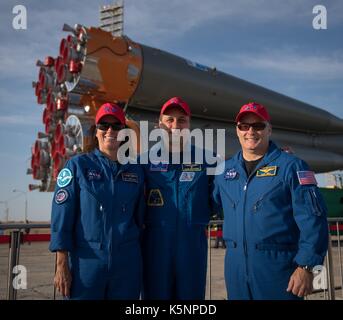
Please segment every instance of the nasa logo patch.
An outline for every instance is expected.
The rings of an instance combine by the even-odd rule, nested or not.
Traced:
[[[232,169],[227,170],[224,176],[224,179],[228,180],[232,180],[238,177],[238,173],[234,168]]]
[[[94,169],[88,169],[87,174],[87,179],[90,181],[97,181],[101,180],[102,176],[101,173]]]

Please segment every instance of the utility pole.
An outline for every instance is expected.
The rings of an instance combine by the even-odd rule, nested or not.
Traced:
[[[6,200],[2,201],[0,201],[1,204],[4,204],[5,209],[4,213],[5,211],[5,222],[7,222],[8,224],[9,218],[9,210],[8,201]]]
[[[27,225],[28,221],[28,200],[27,193],[29,192],[20,190],[17,189],[14,189],[13,192],[20,193],[25,195],[25,214],[24,221]]]

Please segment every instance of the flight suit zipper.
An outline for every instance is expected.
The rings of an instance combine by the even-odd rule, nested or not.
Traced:
[[[115,225],[116,217],[116,215],[121,214],[126,211],[126,203],[122,203],[120,207],[115,206],[111,208],[111,212],[109,218],[110,222],[109,233],[109,250],[108,269],[111,273],[111,271],[113,267],[113,256],[115,256],[114,251],[116,252],[118,249],[118,237],[117,230],[113,231],[113,225]],[[118,174],[112,176],[112,184],[113,192],[112,194],[114,198],[114,203],[117,203],[121,201],[121,199],[118,199],[118,184],[114,183],[117,181],[118,177],[121,172],[118,172]],[[114,237],[116,237],[116,242],[114,238]],[[115,232],[114,236],[113,232]]]
[[[249,276],[248,257],[248,252],[246,232],[246,203],[247,191],[248,185],[251,179],[257,171],[258,170],[268,164],[264,163],[263,164],[255,168],[251,173],[247,179],[243,188],[244,193],[243,206],[243,246],[245,259],[246,265],[246,271],[247,279]]]
[[[177,207],[176,224],[176,226],[178,226],[180,219],[180,213],[179,196],[179,169],[176,167],[174,175],[175,179],[176,177],[176,182],[175,187],[176,187],[175,191]]]
[[[248,178],[243,188],[244,193],[243,208],[243,247],[245,259],[246,274],[247,278],[249,274],[248,261],[247,245],[246,232],[246,197],[249,178]]]

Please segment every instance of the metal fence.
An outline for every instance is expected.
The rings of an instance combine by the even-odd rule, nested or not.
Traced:
[[[324,267],[316,272],[314,278],[314,285],[315,289],[312,295],[309,296],[305,299],[324,299],[328,300],[343,299],[343,272],[342,251],[341,238],[343,234],[343,218],[328,218],[328,224],[330,231],[328,252],[325,259]],[[223,267],[225,251],[225,245],[221,233],[223,222],[222,220],[216,220],[210,222],[208,226],[208,271],[206,299],[225,299],[225,288],[223,271]],[[7,280],[6,295],[6,299],[13,300],[18,299],[17,294],[20,290],[15,288],[15,278],[17,273],[16,266],[20,265],[21,245],[27,241],[30,230],[45,228],[50,228],[50,224],[0,224],[0,231],[5,230],[9,231],[9,238],[8,263],[7,276],[2,275],[2,278]],[[53,287],[53,277],[55,270],[55,256],[50,254],[48,262],[42,262],[50,265],[40,267],[49,276],[45,285],[49,293],[41,298],[46,299],[55,299],[55,291]],[[5,260],[6,252],[3,250],[1,262]],[[31,257],[38,252],[33,251],[27,254]],[[46,248],[39,248],[48,254],[47,245]],[[37,256],[36,263],[41,263],[40,258]],[[1,270],[5,270],[4,266],[0,266]],[[23,298],[30,299],[30,295]],[[37,266],[29,266],[32,268],[37,268]],[[220,295],[215,293],[220,292]]]
[[[329,238],[328,251],[324,261],[324,265],[321,267],[315,268],[314,273],[314,289],[312,294],[306,297],[307,300],[317,299],[320,300],[343,300],[343,271],[342,250],[343,224],[343,218],[332,218],[328,218]],[[217,248],[221,246],[225,248],[225,243],[223,243],[220,232],[219,235],[213,233],[213,230],[217,231],[218,229],[222,230],[223,220],[217,220],[215,221],[211,221],[208,227],[208,233],[209,235],[212,229],[212,234],[209,238],[209,265],[208,267],[209,279],[208,283],[209,299],[212,298],[213,289],[217,289],[212,284],[212,268],[211,259],[214,248]]]

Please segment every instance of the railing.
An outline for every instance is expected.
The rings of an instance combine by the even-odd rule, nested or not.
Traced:
[[[328,253],[326,257],[326,264],[328,271],[327,273],[329,286],[328,290],[329,300],[336,300],[336,291],[340,290],[341,294],[339,299],[343,300],[343,267],[342,254],[341,239],[343,232],[343,218],[328,218],[329,231],[329,244]],[[336,283],[339,283],[339,286],[336,286]]]
[[[306,299],[323,299],[330,300],[343,299],[343,268],[341,239],[343,236],[343,218],[332,218],[328,218],[329,236],[328,251],[325,259],[323,268],[318,268],[316,273],[314,275],[314,282],[315,284],[313,294],[307,297]],[[209,241],[209,260],[210,262],[208,268],[209,277],[208,284],[209,298],[211,301],[212,295],[212,287],[211,283],[212,279],[212,266],[211,262],[212,250],[212,242],[215,241],[215,247],[218,247],[218,243],[222,242],[221,234],[219,234],[219,240],[217,235],[208,237]],[[208,227],[208,234],[213,234],[213,229],[219,227],[221,230],[223,225],[223,220],[214,220],[216,221],[211,221]],[[340,297],[336,296],[340,290]]]
[[[343,271],[342,252],[341,239],[343,232],[343,218],[328,218],[328,223],[330,230],[328,253],[327,253],[323,270],[320,276],[321,288],[317,288],[312,295],[306,299],[327,299],[332,300],[339,299],[343,299]],[[9,243],[7,285],[7,290],[6,297],[10,300],[17,300],[17,290],[13,284],[15,274],[13,271],[15,267],[19,265],[21,243],[25,241],[30,241],[29,230],[40,228],[50,228],[50,224],[46,223],[42,224],[34,224],[0,224],[0,230],[10,230]],[[215,250],[219,244],[225,248],[225,244],[221,239],[222,220],[213,220],[209,223],[208,230],[208,254],[209,258],[208,269],[207,294],[207,299],[212,299],[212,290],[218,288],[213,288],[212,283],[213,278],[212,265],[212,257],[219,253],[223,255],[223,251]],[[53,299],[55,299],[55,291],[53,288]],[[336,295],[340,291],[340,298]],[[315,278],[320,275],[316,275]]]
[[[27,235],[31,229],[51,228],[49,223],[41,224],[33,224],[27,223],[29,224],[0,224],[0,230],[10,230],[9,241],[9,254],[8,265],[7,288],[7,296],[6,294],[8,300],[17,300],[17,291],[13,284],[14,278],[15,275],[13,271],[15,267],[19,265],[19,261],[21,244],[25,239],[24,232],[23,234],[22,230],[26,230]]]

